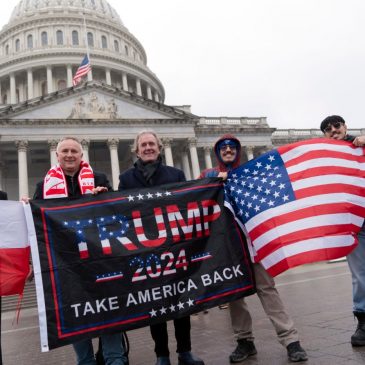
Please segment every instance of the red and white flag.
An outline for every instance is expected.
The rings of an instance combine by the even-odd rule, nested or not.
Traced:
[[[357,148],[349,142],[331,140],[322,138],[304,141],[280,147],[264,154],[232,171],[225,185],[226,205],[233,209],[238,220],[242,224],[252,243],[252,254],[256,262],[261,262],[271,275],[275,276],[291,267],[306,263],[343,257],[352,251],[357,246],[357,234],[364,223],[365,211],[365,148]]]
[[[19,294],[23,293],[26,278],[29,272],[29,266],[30,248],[28,238],[26,219],[22,202],[14,201],[0,201],[0,296]]]

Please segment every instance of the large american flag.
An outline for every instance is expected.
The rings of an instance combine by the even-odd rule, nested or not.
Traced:
[[[84,58],[77,70],[73,78],[72,83],[73,81],[73,86],[75,86],[80,82],[82,77],[88,73],[91,69],[91,67],[88,56],[87,54]]]
[[[256,262],[261,262],[273,277],[291,267],[306,263],[337,258],[348,254],[357,244],[357,234],[364,222],[365,212],[365,148],[356,148],[349,142],[324,139],[314,139],[283,146],[266,153],[231,171],[225,185],[226,205],[234,211],[236,216],[251,240],[251,253]]]

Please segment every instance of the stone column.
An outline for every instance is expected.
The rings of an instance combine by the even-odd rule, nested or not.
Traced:
[[[15,141],[15,142],[18,152],[18,168],[19,190],[19,198],[26,197],[30,196],[29,195],[28,183],[27,160],[27,155],[28,141],[24,140]]]
[[[105,71],[106,83],[108,85],[112,85],[111,78],[111,73],[110,69],[106,69]]]
[[[58,143],[58,141],[56,140],[48,140],[48,144],[50,151],[50,161],[51,167],[56,165],[58,163],[57,154],[56,156],[56,151]]]
[[[116,190],[118,189],[120,170],[119,165],[118,148],[119,140],[117,139],[108,139],[107,143],[110,151],[111,164],[112,178],[113,189]]]
[[[3,190],[3,171],[5,167],[5,165],[3,161],[0,161],[0,190]]]
[[[206,169],[212,168],[211,152],[212,148],[210,146],[206,146],[204,147],[204,151],[205,165]]]
[[[123,90],[125,91],[129,91],[127,76],[127,74],[123,72],[122,75]]]
[[[72,81],[73,77],[72,72],[72,66],[68,64],[67,67],[67,87],[72,87],[73,85]]]
[[[254,147],[252,146],[246,146],[246,150],[247,158],[248,161],[253,159],[254,157],[253,151]]]
[[[200,174],[200,170],[198,157],[197,150],[197,139],[195,138],[190,138],[188,141],[189,143],[190,159],[191,157],[193,175],[193,179],[197,179]]]
[[[47,93],[52,93],[53,91],[53,81],[52,70],[51,66],[47,66]]]
[[[25,95],[25,90],[24,83],[20,83],[22,84],[19,84],[19,89],[18,87],[19,94],[19,98],[18,102],[22,102],[26,100]]]
[[[134,144],[130,145],[130,149],[131,155],[132,164],[134,164],[137,160],[138,158],[134,149],[134,145],[132,145]]]
[[[10,75],[10,104],[16,104],[16,86],[15,75],[16,74],[12,73]],[[8,103],[9,105],[9,100]]]
[[[170,138],[163,138],[162,141],[164,149],[165,159],[166,165],[171,166],[173,167],[174,165],[172,152],[171,145],[172,139]]]
[[[0,161],[0,190],[3,190],[3,178],[5,167],[5,163],[2,161]],[[2,156],[0,154],[0,160]]]
[[[33,92],[34,88],[33,81],[33,74],[32,69],[28,69],[27,72],[27,85],[28,99],[32,99],[34,97]]]
[[[83,157],[82,159],[87,162],[89,162],[89,147],[90,141],[86,139],[82,139],[81,142],[82,147],[83,151]]]
[[[184,149],[184,151],[182,153],[182,164],[184,173],[187,180],[191,180],[191,172],[189,160],[188,154],[186,149]]]
[[[154,100],[157,102],[159,102],[159,96],[156,90],[154,93]]]
[[[137,95],[142,96],[141,82],[139,78],[137,78],[136,81],[136,91]]]
[[[92,69],[90,69],[87,75],[87,81],[90,82],[93,80],[92,71]]]
[[[150,85],[147,85],[147,98],[151,100],[153,99],[152,92]]]

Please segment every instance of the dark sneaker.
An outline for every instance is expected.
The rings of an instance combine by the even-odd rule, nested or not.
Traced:
[[[171,363],[169,357],[157,357],[156,365],[171,365]]]
[[[352,346],[365,346],[365,324],[361,324],[359,323],[355,332],[351,337],[351,342]]]
[[[246,359],[250,356],[257,354],[257,351],[253,342],[254,341],[249,341],[245,339],[241,339],[237,341],[238,343],[236,348],[229,357],[230,362],[233,363],[237,363],[242,361]]]
[[[178,358],[178,365],[205,365],[202,359],[201,359],[194,355],[189,351],[190,352],[185,352],[179,353]]]
[[[307,361],[308,359],[307,355],[305,351],[301,346],[299,341],[297,341],[290,343],[287,347],[287,351],[288,357],[290,361],[295,362]]]

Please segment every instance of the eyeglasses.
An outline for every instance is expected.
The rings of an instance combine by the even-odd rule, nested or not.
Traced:
[[[324,132],[327,133],[331,132],[333,126],[336,129],[338,129],[344,124],[340,122],[333,122],[335,123],[331,123],[324,128]]]
[[[224,151],[223,152],[227,151],[228,147],[231,151],[236,151],[237,149],[238,148],[234,145],[223,145],[220,149],[220,151]]]

